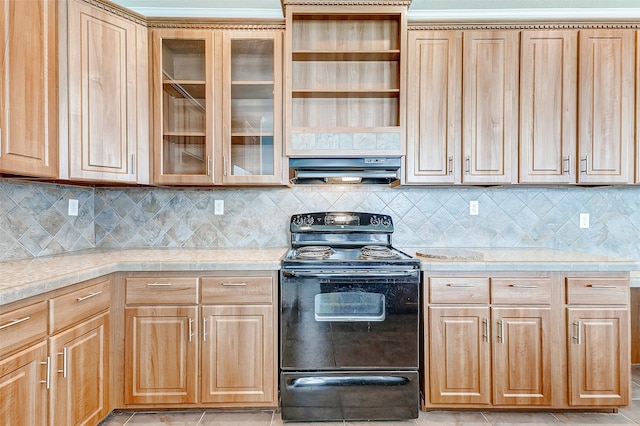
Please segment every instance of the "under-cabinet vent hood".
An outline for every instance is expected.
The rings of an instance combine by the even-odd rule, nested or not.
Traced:
[[[293,158],[289,159],[291,182],[298,184],[316,184],[320,183],[351,184],[359,183],[368,184],[390,184],[399,182],[399,173],[402,160],[398,157],[359,157],[357,158]]]

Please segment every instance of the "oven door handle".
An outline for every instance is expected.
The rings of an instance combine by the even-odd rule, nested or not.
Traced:
[[[364,276],[368,278],[385,277],[385,278],[392,277],[416,277],[420,274],[418,270],[404,271],[378,270],[356,270],[334,271],[309,271],[304,270],[300,271],[282,271],[283,276],[288,278],[292,277],[307,278],[351,278],[357,276]]]
[[[373,385],[382,386],[396,386],[405,385],[410,382],[410,379],[406,377],[396,376],[345,376],[329,377],[318,376],[314,377],[309,377],[295,378],[288,383],[292,387],[299,387],[352,386],[369,386]]]

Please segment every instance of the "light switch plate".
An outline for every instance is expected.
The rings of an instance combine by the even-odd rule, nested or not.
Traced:
[[[587,213],[580,213],[580,223],[579,227],[584,229],[589,228],[589,214]]]
[[[68,215],[71,216],[78,216],[78,214],[79,204],[77,199],[69,199],[68,210]]]
[[[217,215],[223,215],[224,213],[224,200],[215,200],[214,205],[214,214]]]
[[[472,200],[474,201],[470,201],[469,206],[469,214],[472,215],[478,215],[479,211],[479,204],[477,200]]]

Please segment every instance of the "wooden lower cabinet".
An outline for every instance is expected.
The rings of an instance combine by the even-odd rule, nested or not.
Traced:
[[[47,422],[47,344],[44,340],[0,361],[0,424],[16,426],[45,426]]]
[[[629,317],[627,308],[608,309],[596,308],[568,308],[568,330],[570,405],[575,406],[624,406],[629,404],[630,371],[629,344]]]
[[[274,314],[272,306],[237,306],[222,305],[218,306],[202,306],[202,316],[204,325],[201,362],[202,374],[202,403],[268,403],[275,399],[276,372],[274,368],[274,354],[271,346],[274,339],[273,318]]]
[[[160,306],[156,307],[125,307],[126,340],[125,365],[125,402],[132,404],[179,404],[196,402],[198,349],[197,326],[198,310],[196,306]]]
[[[177,273],[131,275],[125,277],[124,339],[124,390],[123,407],[186,408],[204,407],[229,408],[274,408],[278,405],[276,305],[274,299],[277,272],[271,272],[242,275],[229,274],[201,276],[184,276]]]
[[[431,404],[490,404],[490,345],[488,333],[489,309],[485,307],[429,307],[430,341],[429,371]]]
[[[49,422],[50,426],[65,425],[89,425],[96,424],[104,418],[110,411],[108,400],[109,366],[109,313],[104,313],[51,337],[49,341],[51,362],[51,392],[49,408]]]
[[[493,405],[550,405],[552,401],[551,352],[550,336],[551,324],[551,307],[526,308],[492,307],[493,341],[493,373],[492,377],[493,387]]]
[[[459,273],[425,273],[424,362],[424,409],[562,409],[615,409],[628,406],[630,402],[630,346],[629,285],[628,275],[623,273],[592,273],[585,275],[558,272],[540,273]]]

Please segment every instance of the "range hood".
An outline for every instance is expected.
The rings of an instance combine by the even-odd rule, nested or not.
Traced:
[[[291,182],[297,184],[316,184],[320,183],[351,184],[361,183],[366,184],[393,184],[399,182],[399,173],[402,160],[398,157],[356,157],[354,158],[290,158],[289,162]]]

